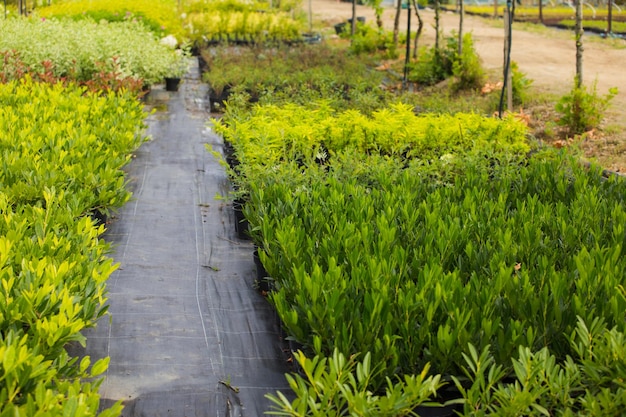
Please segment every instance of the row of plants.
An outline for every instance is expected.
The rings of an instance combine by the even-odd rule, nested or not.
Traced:
[[[583,26],[585,30],[606,31],[607,29],[607,24],[606,20],[588,20],[583,22]],[[612,22],[612,32],[617,33],[626,33],[626,17],[624,22]],[[570,29],[575,29],[575,20],[571,19],[567,19],[559,21],[559,24],[566,27]]]
[[[0,151],[2,155],[0,168],[0,346],[0,415],[59,416],[63,415],[112,416],[120,414],[121,405],[117,404],[99,413],[99,376],[107,369],[108,357],[91,364],[90,357],[71,357],[66,350],[73,344],[85,344],[81,331],[94,325],[106,312],[106,280],[117,267],[107,255],[110,246],[100,238],[106,227],[97,220],[130,199],[122,169],[130,160],[130,154],[142,141],[141,133],[145,114],[135,95],[128,92],[101,94],[87,92],[84,87],[36,82],[27,77],[0,85]]]
[[[42,74],[47,73],[50,77],[83,83],[104,76],[113,77],[112,84],[122,81],[125,86],[134,86],[137,90],[163,81],[163,77],[186,72],[187,57],[181,51],[163,42],[141,24],[133,21],[106,23],[97,23],[91,20],[80,21],[32,18],[17,18],[0,20],[0,30],[3,34],[0,40],[0,49],[6,58],[1,69],[6,79],[19,78],[24,72]]]
[[[270,0],[250,0],[246,1],[238,0],[194,0],[184,6],[185,11],[189,13],[202,13],[214,11],[236,11],[243,12],[247,11],[268,12],[276,11],[279,12],[298,13],[301,2],[300,0],[284,0],[280,1]]]
[[[545,20],[553,21],[571,18],[575,15],[575,11],[573,6],[562,6],[548,7],[544,6],[542,9],[542,15]],[[539,21],[539,7],[515,6],[515,19],[522,21]],[[608,9],[605,7],[592,8],[585,4],[584,9],[584,16],[588,19],[592,18],[606,21],[608,17]],[[488,16],[493,16],[494,12],[493,4],[483,6],[469,5],[465,6],[465,12]],[[626,20],[626,11],[616,9],[615,7],[612,11],[612,18],[618,21]],[[507,8],[501,5],[497,7],[498,16],[502,17]]]
[[[191,43],[197,46],[203,46],[224,43],[236,43],[253,44],[270,42],[275,43],[293,43],[301,40],[301,34],[302,20],[294,19],[291,13],[279,12],[224,10],[219,9],[189,14],[187,18],[188,38]]]
[[[435,393],[448,390],[451,385],[443,381],[440,375],[429,375],[430,368],[426,366],[419,375],[407,375],[395,382],[388,378],[384,392],[376,393],[369,390],[369,380],[379,372],[369,353],[347,357],[335,350],[330,357],[318,355],[310,359],[299,351],[295,356],[302,373],[286,376],[295,396],[293,401],[280,392],[266,396],[274,403],[274,410],[267,413],[273,415],[331,417],[348,415],[369,416],[463,415],[468,416],[496,415],[501,416],[622,416],[626,401],[623,379],[626,354],[625,334],[615,329],[609,329],[602,320],[595,320],[588,326],[581,320],[569,338],[574,355],[561,362],[545,348],[535,352],[522,346],[513,362],[514,378],[509,377],[509,372],[494,361],[487,348],[481,352],[469,344],[462,376],[452,378],[455,387],[462,395],[462,399],[449,401],[442,407],[434,407],[430,400]]]
[[[224,110],[220,107],[231,93],[246,93],[246,102],[259,102],[263,104],[289,102],[304,104],[322,99],[326,100],[335,108],[357,107],[364,110],[376,107],[387,100],[388,94],[379,88],[383,81],[384,73],[372,70],[374,62],[366,57],[357,58],[346,54],[345,50],[328,45],[302,45],[297,48],[285,47],[269,48],[260,46],[255,48],[235,48],[221,47],[202,50],[201,56],[206,64],[202,79],[209,84],[211,89],[210,94],[214,105],[214,110]],[[235,106],[235,101],[231,101],[231,106]],[[242,101],[243,97],[239,96],[237,100]]]
[[[197,0],[183,4],[168,0],[153,2],[144,0],[133,2],[99,0],[95,1],[79,0],[81,1],[62,2],[38,9],[37,15],[48,18],[70,18],[74,20],[88,19],[97,21],[118,22],[134,22],[142,25],[159,37],[174,36],[179,44],[189,43],[197,47],[219,43],[256,43],[273,41],[292,42],[301,40],[300,31],[303,21],[294,17],[299,2],[290,1],[276,2],[257,1],[247,2],[232,0]]]
[[[623,337],[624,284],[624,181],[618,178],[604,179],[597,168],[587,169],[574,159],[555,152],[541,151],[529,156],[524,126],[517,120],[500,121],[471,115],[417,117],[407,106],[398,105],[367,117],[355,111],[335,112],[323,105],[313,109],[287,105],[256,107],[246,115],[228,113],[218,129],[234,149],[238,162],[231,171],[238,193],[248,199],[245,211],[258,252],[274,287],[269,296],[290,335],[315,359],[299,358],[304,374],[289,378],[298,398],[294,403],[280,395],[272,397],[283,415],[340,415],[348,409],[360,415],[405,415],[426,398],[415,378],[424,382],[429,368],[439,376],[429,381],[426,391],[433,398],[440,382],[455,383],[466,416],[506,409],[503,415],[522,415],[599,410],[609,415],[624,394],[616,370],[601,367],[620,351],[619,346],[602,350],[604,356],[589,356],[586,350],[598,340]],[[348,372],[337,374],[337,353],[358,370],[350,381]],[[364,363],[353,358],[366,358],[376,371],[363,378]],[[586,339],[580,335],[589,325],[596,339]],[[558,374],[567,370],[567,388]],[[377,414],[386,400],[388,414]]]
[[[170,35],[175,36],[179,42],[183,42],[186,36],[183,29],[178,3],[173,0],[161,0],[157,1],[143,0],[135,0],[131,2],[120,0],[76,0],[55,2],[36,9],[37,15],[46,18],[53,18],[79,20],[89,19],[98,22],[102,21],[113,22],[133,22],[142,24],[157,36],[161,38]]]

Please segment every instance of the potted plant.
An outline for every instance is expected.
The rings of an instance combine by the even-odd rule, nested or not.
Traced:
[[[179,86],[182,78],[187,72],[189,67],[189,63],[186,55],[181,49],[176,50],[181,52],[176,58],[172,64],[168,73],[165,78],[166,91],[178,91]]]
[[[165,81],[166,91],[178,91],[179,86],[182,78],[187,72],[189,68],[189,64],[190,48],[186,46],[175,49],[176,54],[173,54],[168,70],[165,76]],[[178,42],[173,36],[169,35],[161,40],[162,43],[175,48],[177,47]]]

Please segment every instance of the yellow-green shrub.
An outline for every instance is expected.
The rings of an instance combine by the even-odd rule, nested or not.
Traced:
[[[96,210],[105,212],[124,203],[131,195],[124,190],[125,180],[121,169],[130,159],[130,154],[141,142],[141,130],[144,114],[140,103],[129,93],[110,94],[105,96],[87,93],[84,88],[38,83],[25,79],[0,85],[0,415],[96,416],[99,408],[98,380],[93,378],[105,371],[109,359],[101,360],[92,365],[87,357],[79,363],[66,352],[68,342],[85,343],[81,330],[92,326],[106,311],[106,280],[117,267],[107,256],[109,245],[99,238],[104,231],[104,225],[97,225],[90,215]],[[99,415],[112,416],[120,413],[119,404]]]
[[[176,36],[179,41],[183,40],[183,31],[177,3],[173,0],[161,0],[157,1],[143,0],[126,1],[122,0],[80,0],[76,1],[56,2],[49,6],[38,8],[38,14],[43,17],[69,17],[76,20],[90,17],[96,21],[104,20],[112,22],[134,20],[142,23],[157,35],[164,36],[170,34]]]

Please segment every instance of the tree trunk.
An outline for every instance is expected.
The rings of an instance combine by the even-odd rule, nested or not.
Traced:
[[[608,0],[608,23],[607,32],[610,36],[612,33],[612,10],[613,2],[612,0]]]
[[[543,25],[543,0],[539,0],[539,20]]]
[[[404,68],[403,81],[403,90],[408,92],[408,79],[410,56],[410,52],[411,44],[410,40],[411,36],[411,4],[407,2],[407,31],[406,48]]]
[[[584,33],[582,21],[583,21],[583,0],[576,0],[576,15],[575,28],[576,50],[576,71],[575,84],[576,88],[581,88],[583,84],[583,50],[584,52],[583,44],[583,33]]]
[[[357,0],[352,0],[352,13],[351,30],[351,34],[353,38],[356,32],[356,4]]]
[[[463,50],[463,36],[464,14],[464,0],[459,0],[459,21],[458,42],[458,52],[459,58],[462,54]]]
[[[504,22],[504,45],[503,76],[503,87],[500,94],[500,99],[498,109],[498,117],[502,119],[505,93],[505,90],[507,93],[507,107],[510,112],[512,109],[512,95],[511,72],[511,59],[512,26],[514,9],[515,2],[508,2],[505,10],[503,14]]]
[[[435,38],[435,51],[439,52],[439,48],[440,28],[440,4],[439,0],[435,0],[434,7],[435,5],[435,27],[436,31]]]
[[[413,54],[413,58],[416,59],[418,55],[418,41],[423,29],[423,20],[420,14],[417,0],[412,0],[414,8],[418,23],[418,27],[416,33],[414,41]]]
[[[396,12],[394,20],[393,35],[393,40],[394,46],[397,50],[399,43],[399,36],[400,16],[402,8],[402,0],[397,0],[396,7]]]

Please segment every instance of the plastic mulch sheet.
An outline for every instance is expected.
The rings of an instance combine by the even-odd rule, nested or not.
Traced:
[[[289,371],[278,319],[269,303],[254,287],[255,270],[252,243],[237,239],[231,206],[215,196],[227,194],[228,180],[223,168],[205,148],[206,142],[219,150],[222,146],[222,139],[211,132],[206,107],[207,88],[200,82],[197,65],[193,65],[178,92],[152,91],[158,98],[167,99],[167,110],[157,112],[148,118],[150,141],[142,145],[128,169],[133,199],[122,208],[110,222],[105,238],[114,244],[113,259],[121,265],[108,282],[109,314],[101,319],[96,328],[87,331],[87,355],[95,359],[110,356],[110,364],[100,391],[104,408],[121,399],[125,405],[123,416],[262,416],[271,404],[264,396],[277,390],[290,391],[283,375]]]

